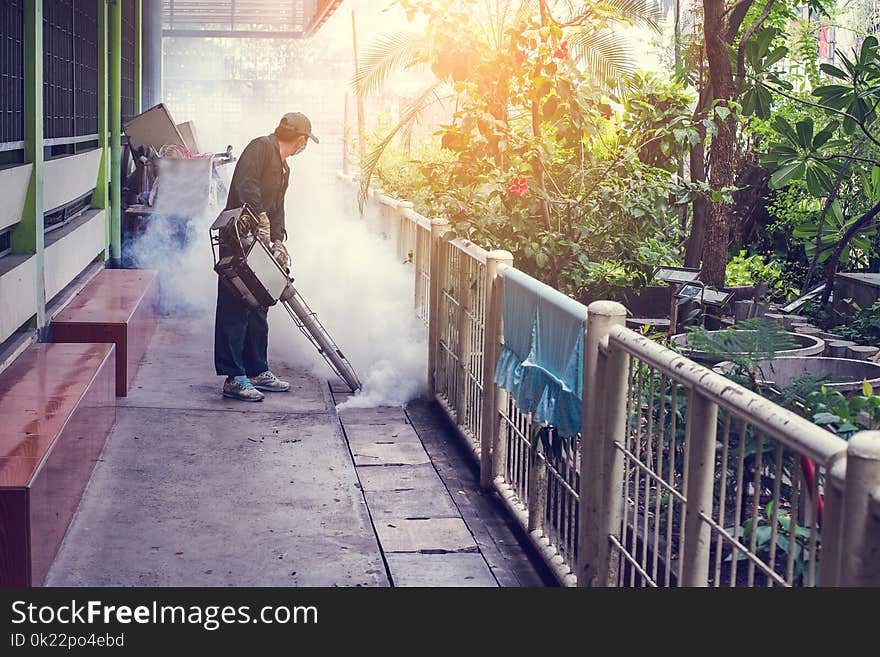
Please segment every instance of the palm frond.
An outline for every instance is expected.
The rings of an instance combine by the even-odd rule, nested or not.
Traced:
[[[400,121],[396,125],[371,152],[366,155],[364,160],[361,164],[360,188],[358,201],[361,209],[365,203],[371,180],[385,150],[401,131],[411,132],[413,126],[423,111],[431,106],[446,99],[439,95],[438,90],[446,83],[438,81],[420,93],[418,97],[403,108]]]
[[[601,16],[610,20],[646,26],[655,31],[660,32],[660,24],[664,17],[660,4],[657,0],[601,0],[597,2],[575,2],[567,1],[555,4],[563,4],[567,9],[567,14],[562,21],[569,23],[575,23],[590,16]]]
[[[615,14],[622,20],[649,27],[656,32],[661,32],[660,24],[664,18],[660,3],[655,0],[602,0],[602,4],[609,8],[612,18]]]
[[[596,32],[589,28],[579,29],[573,28],[568,35],[569,46],[574,58],[585,65],[586,72],[598,85],[605,86],[609,80],[617,81],[618,89],[625,84],[630,74],[635,68],[628,46],[610,31]]]
[[[406,69],[423,60],[425,41],[424,35],[408,32],[402,32],[394,34],[383,35],[374,42],[363,49],[360,55],[358,69],[353,80],[355,92],[363,97],[378,90],[394,71]]]

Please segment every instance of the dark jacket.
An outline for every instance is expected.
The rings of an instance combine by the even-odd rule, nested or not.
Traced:
[[[277,140],[274,135],[270,135],[256,138],[249,143],[237,161],[230,186],[226,209],[238,208],[247,203],[255,213],[266,212],[270,221],[270,233],[272,241],[286,239],[284,205],[284,199],[289,180],[289,169],[286,163],[282,160]]]

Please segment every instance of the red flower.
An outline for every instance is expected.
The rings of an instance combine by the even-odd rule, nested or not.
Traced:
[[[567,59],[569,56],[567,41],[561,41],[559,48],[556,49],[553,56],[557,59]]]
[[[602,112],[601,114],[602,118],[606,120],[610,120],[611,118],[611,117],[610,113]]]
[[[526,54],[523,51],[519,50],[515,52],[514,57],[515,62],[519,65],[521,65],[525,62],[527,58]]]
[[[508,191],[517,196],[521,196],[528,190],[528,186],[527,179],[523,177],[524,178],[514,178],[513,182],[508,189]]]
[[[466,207],[462,206],[460,206],[458,212],[459,215],[463,215],[467,214],[468,211]]]

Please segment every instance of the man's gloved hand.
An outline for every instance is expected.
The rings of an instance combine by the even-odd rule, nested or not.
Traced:
[[[259,221],[257,231],[257,238],[267,246],[269,246],[271,242],[270,231],[270,222],[266,212],[261,212],[258,216]]]
[[[289,272],[290,258],[289,254],[283,243],[279,240],[275,240],[271,246],[271,252],[273,256],[281,266],[285,270]]]

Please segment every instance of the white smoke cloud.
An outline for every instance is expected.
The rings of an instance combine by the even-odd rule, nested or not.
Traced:
[[[415,316],[413,308],[413,273],[411,267],[398,261],[392,244],[368,228],[368,222],[357,216],[347,216],[337,197],[336,180],[320,180],[316,168],[310,166],[309,149],[305,153],[290,160],[292,172],[286,208],[288,240],[296,286],[353,366],[363,385],[362,390],[338,408],[402,405],[425,392],[427,347],[423,325]],[[300,345],[289,345],[301,355],[305,339],[293,329],[289,318],[280,308],[270,311],[270,343],[288,345],[286,336],[292,335]],[[318,355],[313,354],[311,368],[317,375],[326,376],[329,368]]]
[[[209,228],[219,211],[218,206],[210,206],[203,212],[189,220],[168,216],[152,215],[146,224],[144,233],[132,240],[128,252],[136,268],[157,270],[159,274],[159,310],[161,314],[170,316],[185,315],[200,317],[212,314],[216,303],[216,275],[213,270],[209,239]]]

